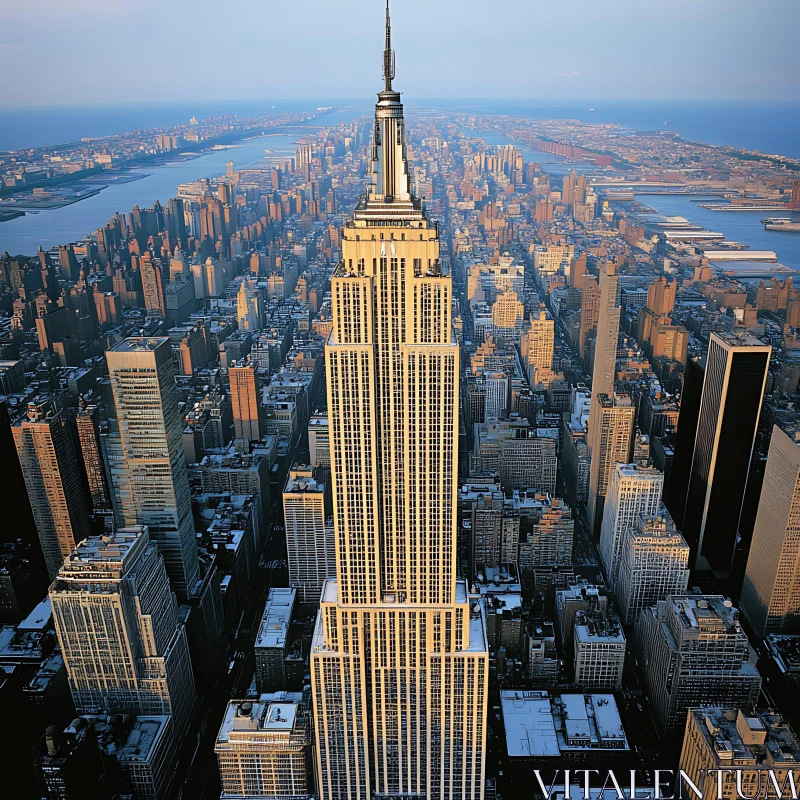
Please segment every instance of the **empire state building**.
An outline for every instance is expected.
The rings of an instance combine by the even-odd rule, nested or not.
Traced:
[[[459,351],[451,326],[452,280],[440,266],[438,230],[410,189],[401,96],[391,87],[395,71],[387,6],[384,87],[376,103],[370,184],[343,233],[343,257],[332,278],[333,330],[326,346],[327,383],[335,525],[336,579],[325,583],[311,651],[311,665],[319,790],[322,800],[388,798],[483,798],[486,751],[488,651],[481,607],[456,574],[456,519]]]

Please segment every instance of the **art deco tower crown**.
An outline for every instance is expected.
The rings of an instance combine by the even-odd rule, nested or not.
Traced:
[[[386,16],[386,34],[383,64],[384,90],[379,93],[376,107],[372,154],[371,178],[366,204],[371,211],[390,205],[396,206],[387,212],[393,217],[399,212],[417,214],[420,210],[411,193],[406,155],[404,117],[400,93],[393,89],[392,82],[395,76],[395,55],[391,45],[391,28],[388,3],[387,1]]]

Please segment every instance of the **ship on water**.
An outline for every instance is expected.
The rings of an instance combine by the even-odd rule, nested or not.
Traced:
[[[789,217],[771,217],[760,220],[765,226],[765,230],[771,231],[794,232],[800,232],[800,221],[795,221]]]

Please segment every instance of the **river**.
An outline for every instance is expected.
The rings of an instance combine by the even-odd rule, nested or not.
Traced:
[[[62,244],[78,241],[105,224],[116,212],[129,213],[135,204],[143,208],[150,207],[158,199],[163,205],[176,195],[178,185],[205,177],[216,177],[225,173],[227,161],[233,160],[236,169],[252,165],[264,157],[266,148],[276,155],[291,155],[295,153],[297,140],[308,134],[308,130],[297,133],[258,137],[241,142],[229,148],[207,152],[193,159],[137,168],[131,172],[145,174],[144,178],[126,183],[109,186],[90,198],[59,208],[26,215],[0,224],[0,253],[33,255],[40,246],[45,249]],[[314,127],[334,126],[358,116],[355,112],[344,110],[321,115],[314,120]]]
[[[683,216],[690,222],[701,225],[708,230],[723,232],[726,238],[747,245],[754,250],[770,250],[776,253],[778,262],[800,272],[800,233],[766,231],[760,219],[772,216],[790,216],[796,221],[800,221],[800,213],[754,211],[716,212],[700,207],[700,202],[722,202],[721,198],[710,198],[699,200],[677,195],[646,195],[637,195],[636,199],[660,213],[671,216]],[[556,177],[564,176],[570,169],[592,173],[595,168],[589,163],[565,163],[553,155],[517,145],[525,159],[541,163],[543,170]],[[500,145],[513,143],[511,139],[493,130],[476,132],[468,129],[461,129],[464,135],[484,139],[489,145]]]

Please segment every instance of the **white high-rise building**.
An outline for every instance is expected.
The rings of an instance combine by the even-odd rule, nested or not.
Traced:
[[[178,618],[178,607],[157,545],[150,539],[146,525],[119,529],[113,535],[86,538],[65,561],[49,591],[55,628],[64,660],[74,705],[79,714],[171,715],[177,737],[182,736],[190,722],[196,697],[185,630]]]
[[[316,480],[311,466],[296,466],[290,470],[283,494],[283,504],[290,587],[296,588],[301,603],[318,603],[325,580],[336,576],[333,527],[326,524],[324,504],[325,492],[324,484]]]
[[[199,565],[191,505],[191,499],[182,438],[183,426],[179,409],[171,343],[168,337],[133,337],[124,340],[107,351],[106,355],[118,426],[118,436],[114,436],[116,457],[110,461],[115,517],[117,526],[147,525],[152,539],[158,543],[173,590],[182,598],[192,591],[199,576]]]
[[[598,436],[591,445],[590,460],[590,477],[587,510],[590,528],[596,536],[600,532],[606,498],[614,465],[618,463],[627,464],[631,463],[634,443],[636,409],[628,394],[602,395],[592,398],[592,408],[589,424],[589,438],[592,442],[593,429]]]
[[[608,584],[613,589],[617,582],[625,534],[634,528],[641,516],[652,516],[658,513],[663,486],[663,473],[654,468],[640,466],[636,464],[615,463],[612,467],[604,508],[599,547],[600,554]]]
[[[323,412],[317,412],[310,417],[308,426],[309,454],[311,466],[317,468],[321,467],[330,468],[331,461],[330,448],[329,427],[327,413]]]
[[[689,547],[675,526],[665,507],[661,503],[657,516],[641,516],[635,527],[623,532],[620,562],[614,594],[618,610],[624,623],[633,624],[644,608],[654,605],[669,596],[684,594],[687,590],[689,575]]]
[[[542,310],[535,314],[531,315],[530,327],[523,341],[522,352],[527,364],[529,384],[534,387],[541,383],[548,386],[553,374],[552,367],[553,363],[555,332],[555,321],[546,311]]]
[[[239,330],[253,332],[260,330],[263,326],[262,322],[261,303],[260,299],[252,290],[247,280],[243,280],[240,285],[237,295],[237,322]]]
[[[579,610],[576,615],[574,623],[574,682],[585,691],[617,690],[621,687],[626,648],[626,640],[618,618],[604,611]]]
[[[387,40],[384,60],[385,88],[377,97],[370,187],[342,236],[343,259],[332,278],[334,328],[326,348],[337,580],[326,582],[311,651],[318,789],[322,800],[368,800],[377,796],[416,796],[434,799],[480,800],[484,795],[488,680],[488,650],[482,609],[456,574],[456,513],[458,430],[459,348],[452,331],[452,280],[440,267],[438,231],[409,189],[401,96],[391,88],[395,62],[390,42],[387,10]]]
[[[487,375],[485,381],[486,388],[485,411],[485,420],[488,422],[504,419],[508,416],[509,384],[510,382],[508,373],[504,372],[494,372]]]
[[[761,494],[740,602],[742,610],[755,633],[762,637],[769,633],[795,634],[800,632],[800,446],[778,427],[774,425]]]

